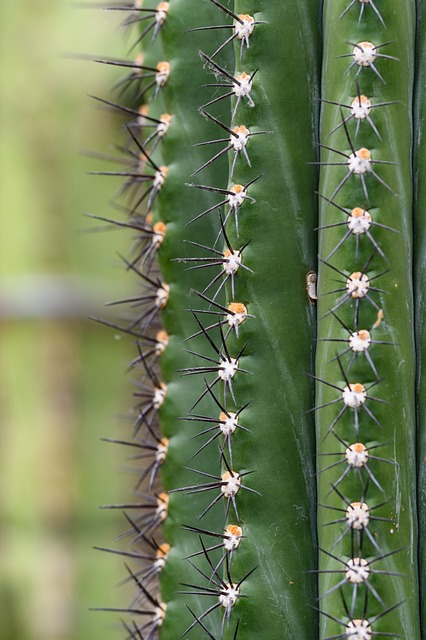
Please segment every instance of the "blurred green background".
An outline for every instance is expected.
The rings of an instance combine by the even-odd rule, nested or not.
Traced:
[[[111,331],[87,319],[91,315],[107,317],[103,302],[120,297],[135,283],[125,280],[116,252],[125,253],[130,239],[121,232],[89,233],[81,231],[95,225],[84,214],[113,215],[107,204],[116,186],[106,179],[85,174],[101,166],[98,161],[84,157],[80,151],[93,150],[110,153],[118,122],[117,117],[95,108],[86,93],[107,97],[115,75],[111,67],[65,57],[68,52],[125,56],[127,43],[118,27],[120,17],[109,12],[74,6],[63,0],[0,0],[1,51],[0,148],[0,615],[0,640],[105,640],[121,637],[115,614],[89,612],[91,606],[122,606],[127,598],[115,585],[123,575],[120,559],[91,549],[93,545],[112,546],[123,524],[119,513],[99,510],[99,505],[124,499],[131,481],[120,469],[125,452],[100,441],[100,437],[122,435],[129,429],[121,416],[131,405],[131,385],[124,372],[132,346]]]

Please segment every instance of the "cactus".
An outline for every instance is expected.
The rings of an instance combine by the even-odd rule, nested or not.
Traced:
[[[132,40],[130,61],[98,58],[97,62],[123,68],[118,98],[97,98],[125,117],[124,142],[120,145],[119,170],[101,173],[125,178],[116,198],[124,219],[109,221],[137,234],[131,252],[122,261],[142,285],[133,298],[119,301],[137,309],[112,325],[133,337],[138,349],[132,364],[136,400],[131,436],[113,440],[135,451],[134,459],[143,459],[132,499],[108,507],[124,509],[126,521],[122,547],[108,550],[126,557],[127,582],[134,584],[134,597],[127,608],[107,607],[123,614],[126,637],[167,640],[181,637],[242,640],[265,638],[307,639],[398,637],[420,640],[424,513],[422,414],[424,395],[420,381],[415,389],[416,348],[422,349],[423,230],[421,225],[423,129],[423,58],[414,59],[416,6],[413,0],[314,0],[267,2],[263,0],[172,0],[168,2],[111,2],[105,9],[123,12]],[[418,37],[421,53],[423,16],[420,11]],[[410,156],[414,144],[415,177]]]

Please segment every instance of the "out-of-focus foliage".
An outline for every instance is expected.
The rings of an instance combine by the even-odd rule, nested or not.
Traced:
[[[8,0],[0,2],[0,75],[2,83],[0,109],[0,455],[0,640],[85,640],[101,637],[105,640],[119,636],[108,615],[88,612],[90,606],[109,606],[114,584],[122,574],[119,560],[92,550],[92,545],[115,546],[111,539],[120,531],[114,513],[100,511],[97,505],[120,499],[122,485],[130,483],[128,476],[117,472],[125,453],[99,441],[101,436],[116,436],[124,426],[116,414],[126,411],[131,401],[128,383],[123,375],[129,350],[111,332],[86,319],[91,315],[106,315],[100,304],[121,294],[125,285],[116,251],[125,253],[128,239],[116,232],[93,234],[81,233],[81,229],[95,226],[83,214],[113,215],[106,205],[115,186],[85,173],[99,166],[99,162],[82,156],[81,151],[95,150],[106,152],[117,118],[93,107],[86,93],[107,96],[113,77],[110,69],[62,55],[75,53],[125,55],[126,42],[117,35],[117,16],[104,11],[77,7],[65,1],[33,0],[24,3]],[[116,388],[119,378],[124,382],[121,389]]]

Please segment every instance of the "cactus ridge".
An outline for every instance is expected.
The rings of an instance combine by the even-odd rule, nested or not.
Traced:
[[[319,474],[319,572],[321,612],[320,638],[349,637],[373,638],[377,633],[389,638],[402,632],[418,637],[417,610],[405,601],[406,547],[392,545],[392,537],[397,532],[400,540],[412,540],[413,530],[394,503],[401,499],[395,477],[407,463],[405,447],[395,448],[392,456],[387,445],[376,440],[379,429],[383,441],[394,441],[397,416],[388,372],[389,363],[404,352],[395,340],[397,319],[394,303],[397,250],[401,251],[400,214],[410,207],[410,182],[400,178],[410,165],[410,148],[401,144],[397,154],[392,136],[401,133],[395,128],[397,104],[402,96],[409,103],[412,77],[394,66],[406,63],[405,52],[399,56],[382,52],[384,47],[400,40],[403,29],[408,38],[412,37],[413,15],[409,10],[397,28],[389,5],[380,13],[374,3],[361,3],[358,23],[351,17],[352,1],[343,10],[326,2],[324,7],[325,45],[323,87],[328,99],[323,101],[322,132],[326,138],[333,136],[334,144],[323,145],[320,166],[320,257],[319,274],[319,336],[317,356],[318,422],[318,445],[321,456],[333,455],[340,458],[333,480],[329,464],[321,467]],[[348,173],[342,179],[336,173],[332,152],[345,156]],[[345,45],[335,28],[340,21],[352,49],[350,53],[340,52]],[[344,289],[331,288],[329,272],[337,273],[344,281]],[[382,447],[385,454],[370,463],[369,452],[372,447]],[[370,122],[370,104],[381,105]],[[347,222],[334,222],[336,213],[347,215]],[[340,453],[331,442],[330,434],[343,446]],[[336,346],[342,340],[348,346],[337,354]],[[355,243],[349,241],[356,227],[358,232]],[[412,401],[408,393],[403,402],[408,407]],[[369,130],[360,124],[362,118],[369,122]],[[359,235],[365,235],[370,243],[361,243]],[[330,510],[336,517],[330,521],[326,515]],[[346,118],[343,109],[355,109]],[[349,466],[341,471],[342,460]],[[387,122],[386,133],[381,123]]]
[[[111,608],[102,610],[126,612],[135,619],[123,625],[129,636],[137,638],[154,638],[165,621],[166,606],[158,592],[158,576],[168,568],[170,555],[178,553],[180,564],[184,555],[192,556],[196,551],[185,543],[185,554],[179,546],[179,536],[168,536],[176,545],[163,542],[159,527],[171,518],[176,504],[175,496],[159,490],[158,471],[169,457],[170,444],[174,446],[173,439],[159,433],[158,418],[164,404],[168,405],[176,395],[176,374],[171,379],[171,398],[168,389],[170,378],[159,369],[159,365],[170,344],[176,341],[176,328],[168,332],[158,326],[159,315],[170,304],[176,305],[176,287],[171,279],[167,284],[164,277],[159,275],[156,260],[168,242],[170,216],[161,202],[163,187],[167,197],[169,169],[163,161],[163,142],[171,127],[173,137],[173,117],[161,103],[160,89],[166,86],[170,68],[170,63],[153,61],[161,52],[146,52],[143,59],[139,53],[134,64],[119,60],[96,59],[97,62],[132,69],[130,73],[116,83],[115,87],[123,98],[133,92],[135,108],[130,108],[115,102],[94,98],[121,115],[133,118],[125,127],[128,140],[124,146],[116,147],[123,157],[111,158],[124,166],[124,171],[102,172],[102,175],[121,175],[126,181],[116,195],[117,208],[129,218],[124,222],[98,217],[100,221],[137,232],[130,259],[122,258],[126,268],[137,274],[142,285],[140,294],[112,303],[142,308],[126,323],[102,322],[137,338],[138,354],[130,364],[130,369],[141,374],[141,381],[135,381],[137,401],[133,431],[134,441],[115,438],[108,441],[136,448],[137,453],[132,459],[149,459],[139,472],[139,476],[133,492],[139,501],[106,506],[111,509],[124,509],[129,528],[118,538],[122,540],[130,539],[130,550],[104,550],[144,562],[144,568],[136,572],[127,567],[128,577],[123,583],[133,582],[137,593],[127,609]],[[210,200],[203,193],[194,200],[204,206]],[[203,227],[214,229],[213,239],[219,231],[210,222]],[[139,21],[131,19],[123,23],[127,26]],[[233,549],[226,537],[226,548]],[[144,102],[151,97],[149,107]],[[183,512],[189,520],[187,508]],[[174,178],[172,165],[170,178]],[[173,449],[170,457],[173,465]],[[127,198],[124,205],[119,201]],[[153,99],[159,107],[154,108]]]

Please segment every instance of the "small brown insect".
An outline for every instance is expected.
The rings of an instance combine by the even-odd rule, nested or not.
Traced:
[[[312,305],[315,305],[317,301],[317,290],[316,286],[317,282],[317,275],[314,271],[309,271],[306,275],[306,288],[307,294],[309,301]]]
[[[375,323],[373,324],[372,328],[376,328],[380,325],[384,318],[384,313],[382,309],[379,309],[377,315],[377,319]]]

